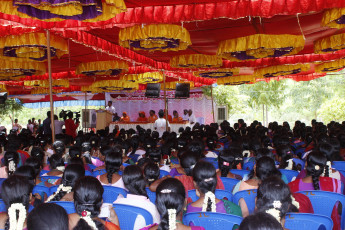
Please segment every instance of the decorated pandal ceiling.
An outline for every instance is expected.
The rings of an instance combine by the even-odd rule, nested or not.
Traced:
[[[90,0],[86,1],[54,0],[3,0],[0,5],[0,91],[7,91],[10,95],[49,94],[49,77],[47,73],[48,48],[46,31],[50,30],[50,47],[52,62],[53,93],[72,92],[87,92],[98,93],[120,91],[136,91],[145,90],[147,83],[165,83],[166,90],[173,90],[177,82],[189,82],[192,88],[197,88],[214,83],[228,85],[251,84],[260,81],[278,80],[288,78],[298,81],[305,81],[324,76],[329,72],[339,71],[345,67],[345,2],[321,0],[315,5],[314,1],[284,0],[269,1],[207,0],[158,1],[154,0]]]

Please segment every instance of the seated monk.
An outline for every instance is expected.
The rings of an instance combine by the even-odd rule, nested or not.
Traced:
[[[168,119],[167,119],[171,124],[172,120],[172,116],[168,114]],[[166,113],[165,115],[166,110],[164,110],[164,117],[162,118],[166,119]]]
[[[139,113],[139,118],[138,116],[137,122],[147,122],[148,120],[145,115],[145,112],[141,111]]]
[[[148,122],[153,123],[158,119],[157,115],[155,115],[155,111],[154,110],[150,110],[149,112],[150,116],[148,118]]]
[[[175,109],[173,112],[173,117],[172,121],[173,123],[176,122],[174,123],[181,122],[184,120],[180,117],[179,116],[179,115],[177,111]]]
[[[120,120],[122,122],[130,122],[130,118],[125,111],[124,113],[123,111],[123,115]]]

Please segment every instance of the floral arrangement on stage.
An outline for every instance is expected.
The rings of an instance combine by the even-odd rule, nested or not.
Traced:
[[[79,64],[76,68],[76,74],[83,74],[88,76],[105,75],[113,76],[118,75],[124,72],[128,71],[128,63],[124,61],[98,61],[96,62],[91,62],[83,63]]]
[[[163,76],[162,72],[145,72],[147,73],[137,74],[127,74],[123,76],[120,77],[120,80],[125,81],[137,83],[142,84],[158,82],[160,82],[163,80],[164,76]]]
[[[277,57],[296,54],[302,50],[303,50],[305,42],[303,36],[299,35],[294,35],[284,34],[280,35],[260,34],[255,34],[249,36],[226,40],[219,43],[217,54],[223,58],[232,61],[238,61],[253,60],[261,58],[273,57]]]
[[[153,24],[143,26],[137,25],[130,27],[121,29],[119,35],[119,44],[126,48],[132,48],[135,50],[160,51],[165,52],[170,51],[174,51],[185,50],[188,46],[192,44],[189,33],[186,29],[182,27],[177,25],[167,24]]]
[[[171,67],[180,68],[212,68],[221,67],[223,63],[222,58],[215,55],[194,54],[190,54],[192,55],[181,55],[175,56],[170,59],[170,65]]]
[[[67,19],[74,20],[94,22],[99,21],[104,21],[113,18],[118,14],[127,10],[123,0],[75,0],[38,0],[40,1],[32,0],[3,0],[0,5],[0,11],[7,14],[13,15],[17,15],[23,18],[34,18],[47,21],[58,21]]]
[[[15,80],[21,77],[36,75],[41,75],[46,73],[46,67],[44,63],[39,62],[35,62],[15,61],[15,62],[2,59],[0,59],[0,80],[4,81],[5,80]]]
[[[315,66],[315,72],[319,73],[336,72],[344,68],[345,68],[345,59],[340,59],[338,60],[337,60],[330,62],[323,63]]]
[[[47,41],[46,34],[37,32],[38,33],[27,33],[19,35],[0,37],[0,49],[2,49],[2,58],[19,58],[25,59],[29,61],[47,61]],[[50,39],[51,53],[51,58],[57,57],[59,58],[64,55],[69,53],[68,46],[66,40],[58,36],[51,35]],[[10,60],[15,61],[15,59]]]
[[[220,85],[239,85],[243,84],[254,83],[256,79],[257,78],[253,75],[241,75],[237,76],[229,77],[218,78],[217,80],[217,84]]]
[[[259,78],[262,77],[267,78],[281,76],[297,74],[301,72],[304,72],[309,70],[310,69],[310,65],[308,64],[297,64],[295,65],[283,65],[271,66],[257,69],[254,71],[254,75]]]
[[[323,15],[321,24],[323,25],[321,26],[326,26],[328,27],[340,29],[345,27],[345,8],[334,8],[332,9],[326,10]]]
[[[239,69],[237,68],[232,69],[222,68],[223,69],[219,69],[212,71],[199,71],[193,72],[194,75],[198,77],[211,78],[221,78],[230,77],[234,75],[238,75],[239,73]]]
[[[342,34],[338,34],[334,35],[318,40],[314,42],[314,52],[317,53],[325,53],[332,52],[340,50],[345,49],[345,33],[340,33]]]

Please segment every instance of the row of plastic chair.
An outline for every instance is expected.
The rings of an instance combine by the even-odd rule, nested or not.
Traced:
[[[127,197],[127,191],[124,189],[116,187],[103,185],[104,190],[103,197],[103,202],[106,203],[112,203],[117,199],[120,194],[124,197]],[[41,195],[44,194],[47,196],[49,196],[55,192],[57,191],[58,186],[48,187],[44,186],[36,185],[33,190],[33,194],[35,194],[37,193]]]
[[[183,221],[185,225],[201,226],[205,228],[205,230],[211,230],[215,229],[220,230],[227,230],[237,228],[242,223],[243,218],[238,216],[227,214],[220,213],[202,212],[196,212],[194,213],[188,213],[184,216]],[[296,213],[288,213],[285,217],[285,223],[284,228],[291,230],[332,230],[333,226],[333,221],[329,217],[321,215],[314,214]]]

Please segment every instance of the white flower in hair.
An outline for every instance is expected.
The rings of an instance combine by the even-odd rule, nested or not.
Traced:
[[[299,201],[298,203],[292,195],[291,194],[292,205],[294,205],[298,210],[300,207]]]
[[[94,230],[97,230],[97,227],[95,223],[91,217],[91,213],[89,211],[85,211],[85,209],[82,213],[81,212],[82,216],[81,218],[85,220],[88,225]]]
[[[65,166],[60,166],[56,167],[56,169],[63,172],[65,170]]]
[[[176,228],[176,209],[168,209],[168,220],[169,230],[176,230],[177,226]]]
[[[281,219],[280,218],[280,211],[274,208],[268,210],[266,210],[266,214],[267,213],[271,215],[280,223]]]
[[[250,156],[250,151],[249,150],[245,150],[242,152],[242,156],[248,156],[246,157]]]
[[[169,189],[164,189],[160,192],[163,193],[171,193],[173,191]]]
[[[287,159],[288,165],[286,168],[286,169],[291,170],[293,169],[293,159],[292,158],[288,160]]]
[[[16,168],[15,162],[13,160],[9,161],[8,165],[9,163],[8,167],[8,171],[13,172],[15,172]]]
[[[192,165],[191,164],[190,169],[193,169],[195,167],[195,163],[194,165]]]
[[[314,169],[315,167],[315,170],[320,170],[320,166],[319,165],[315,165]]]
[[[208,204],[208,199],[212,200],[211,201],[211,212],[216,212],[216,207],[215,194],[210,191],[208,191],[205,195],[203,204],[202,208],[202,212],[206,212]]]
[[[56,192],[50,196],[48,198],[46,201],[46,203],[49,202],[61,191],[68,193],[72,191],[72,187],[70,186],[65,186],[62,184],[60,184]]]
[[[273,203],[273,207],[276,209],[280,209],[282,205],[281,201],[277,200],[276,199]]]
[[[9,223],[10,225],[9,230],[22,230],[27,214],[27,212],[24,205],[21,203],[13,203],[15,204],[11,204],[11,205],[8,209]],[[18,210],[19,212],[19,216],[17,221],[17,215],[16,211]]]

